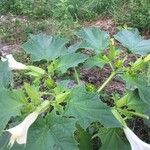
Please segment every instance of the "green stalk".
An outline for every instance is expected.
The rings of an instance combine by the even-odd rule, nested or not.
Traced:
[[[146,119],[149,119],[149,115],[148,117],[147,115],[136,112],[125,110],[119,110],[123,112],[121,113],[126,113],[136,116]]]
[[[112,108],[111,111],[117,120],[125,127],[126,125],[126,123],[118,111],[114,108]]]
[[[79,76],[75,67],[74,66],[75,77],[78,85],[80,85],[80,81]]]
[[[101,92],[105,87],[112,79],[116,74],[116,72],[114,70],[109,77],[107,79],[100,87],[97,91],[97,92]]]
[[[148,120],[149,119],[149,115],[148,117],[147,115],[135,112],[129,112],[134,115]]]

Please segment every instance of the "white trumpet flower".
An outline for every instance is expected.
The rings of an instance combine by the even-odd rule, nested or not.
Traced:
[[[27,140],[27,135],[29,127],[34,123],[37,118],[39,114],[39,112],[37,111],[34,112],[29,114],[23,121],[24,122],[22,122],[18,125],[14,127],[7,130],[5,130],[11,133],[11,135],[10,140],[8,146],[11,148],[15,142],[15,141],[19,144],[26,144]]]
[[[127,127],[123,127],[125,128],[123,129],[126,136],[129,142],[132,149],[133,150],[150,150],[150,144],[148,144],[144,142],[135,135],[131,129],[130,129],[126,126]]]
[[[27,69],[27,66],[19,62],[17,62],[11,54],[5,56],[7,57],[5,58],[2,57],[1,60],[3,61],[7,61],[8,59],[8,64],[10,69],[13,70],[20,70]]]

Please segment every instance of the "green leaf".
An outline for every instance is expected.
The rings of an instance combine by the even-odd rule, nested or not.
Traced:
[[[24,87],[26,91],[27,95],[28,93],[29,98],[31,98],[31,102],[34,102],[32,103],[36,105],[40,104],[41,100],[41,94],[38,88],[38,87],[33,86],[29,85],[31,84],[25,83]]]
[[[98,133],[98,137],[100,138],[102,143],[102,148],[101,146],[100,150],[121,150],[119,149],[124,150],[131,150],[129,143],[126,142],[128,141],[123,140],[122,136],[119,132],[119,129],[111,129],[101,128]]]
[[[126,83],[126,89],[128,89],[132,91],[135,91],[133,90],[137,89],[138,76],[135,74],[131,74],[127,72],[126,72],[122,75],[121,76]]]
[[[84,87],[78,87],[74,89],[73,90],[70,97],[71,97],[67,104],[66,109],[64,115],[71,116],[75,117],[78,121],[78,124],[82,126],[81,127],[85,129],[93,122],[99,121],[103,125],[107,127],[119,127],[121,126],[117,120],[115,118],[112,113],[110,108],[103,103],[99,98],[98,94],[96,93],[90,93],[86,91]]]
[[[150,91],[149,93],[150,89],[150,85],[149,87],[148,85],[145,78],[143,76],[139,76],[135,83],[135,84],[137,87],[139,94],[141,100],[145,103],[150,106]]]
[[[135,30],[130,31],[126,29],[123,29],[114,36],[116,40],[117,40],[121,43],[133,53],[136,54],[145,55],[150,52],[150,40],[144,40],[139,34],[138,30],[135,29]]]
[[[141,101],[141,100],[137,92],[138,91],[134,91],[134,92],[129,93],[127,103],[128,108],[135,110],[142,113],[142,112],[145,113],[145,110],[149,109],[148,108],[148,106],[145,102]]]
[[[147,81],[149,87],[150,85],[150,65],[149,63],[147,70]]]
[[[150,105],[150,94],[149,90],[150,92],[150,87],[147,82],[145,78],[144,74],[141,74],[137,76],[133,76],[127,75],[123,76],[124,80],[126,80],[128,87],[131,86],[129,87],[133,87],[129,89],[133,90],[138,89],[138,93],[141,100],[145,103],[149,105]]]
[[[80,48],[81,42],[78,42],[68,47],[68,52],[70,53],[74,53]]]
[[[7,88],[9,88],[7,87],[11,84],[12,80],[12,74],[8,66],[8,62],[7,61],[3,62],[0,61],[0,88],[1,86]]]
[[[5,132],[1,135],[0,136],[0,150],[6,150],[7,149],[8,150],[7,144],[8,146],[9,140],[11,135],[9,134],[7,133],[9,132]],[[7,148],[6,149],[6,147],[7,147]]]
[[[23,100],[19,99],[20,97],[18,99],[17,94],[18,94],[17,91],[13,92],[11,92],[5,89],[0,89],[0,132],[5,128],[7,124],[11,117],[16,117],[14,116],[20,115],[20,111],[24,103]]]
[[[40,77],[45,74],[45,70],[42,69],[38,67],[32,66],[27,66],[27,68],[29,72],[28,72],[25,74],[31,75],[36,77]]]
[[[138,87],[139,95],[142,101],[146,103],[150,106],[150,86],[139,85]]]
[[[91,135],[82,128],[79,126],[78,127],[78,132],[79,146],[79,150],[93,150],[92,145],[92,135]]]
[[[118,106],[123,103],[124,104],[126,104],[122,106],[127,106],[128,108],[128,109],[137,111],[138,112],[145,113],[145,112],[148,108],[148,107],[147,103],[143,102],[140,98],[137,90],[136,90],[132,92],[129,92],[123,97],[117,101],[117,104]],[[121,105],[120,107],[122,107]]]
[[[96,67],[94,66],[102,68],[107,62],[108,64],[108,60],[106,60],[102,57],[98,56],[93,56],[95,57],[91,57],[84,63],[84,67],[89,68]]]
[[[33,61],[37,61],[44,60],[50,61],[55,59],[60,56],[61,56],[67,52],[67,51],[65,47],[65,43],[66,45],[67,41],[61,38],[53,36],[49,36],[45,34],[38,34],[40,35],[36,35],[32,36],[32,38],[22,45],[22,47],[26,52],[31,54]]]
[[[102,31],[98,28],[94,27],[89,27],[91,28],[82,28],[78,33],[77,31],[76,35],[83,40],[81,43],[80,47],[83,48],[88,48],[93,50],[97,53],[99,53],[103,52],[103,50],[107,49],[108,46],[110,41],[109,35],[106,33],[108,32]]]
[[[29,129],[28,138],[27,142],[26,147],[21,146],[17,144],[15,144],[12,148],[12,150],[78,150],[77,142],[75,140],[73,135],[75,130],[76,130],[75,123],[76,121],[72,118],[67,118],[59,116],[53,113],[50,113],[46,118],[46,119],[41,118]]]
[[[56,68],[57,70],[63,72],[61,73],[65,73],[69,68],[79,66],[77,65],[85,61],[88,57],[87,55],[80,53],[70,53],[61,57],[60,58],[59,60]]]

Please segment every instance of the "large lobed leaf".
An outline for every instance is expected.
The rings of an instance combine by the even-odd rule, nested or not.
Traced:
[[[18,99],[21,97],[16,95],[20,94],[16,91],[17,92],[11,92],[5,89],[0,89],[0,132],[5,128],[7,124],[11,117],[14,117],[20,114],[20,111],[24,103],[21,99]]]
[[[8,62],[7,61],[3,62],[0,61],[0,87],[2,87],[9,88],[7,87],[11,84],[12,80],[12,74],[8,66]]]
[[[114,36],[116,40],[117,40],[124,46],[129,49],[132,53],[136,54],[145,55],[150,52],[150,39],[148,40],[144,40],[139,34],[138,30],[134,30],[130,31],[126,29],[123,29]]]
[[[106,33],[108,32],[102,31],[98,28],[94,27],[89,27],[91,28],[83,28],[78,32],[76,34],[78,37],[82,39],[81,44],[80,42],[80,47],[83,48],[88,48],[93,50],[97,53],[99,53],[103,52],[103,50],[107,49],[110,41],[109,35]]]
[[[22,47],[27,53],[31,54],[33,61],[37,61],[44,60],[50,61],[58,57],[63,55],[63,54],[67,52],[65,45],[67,41],[61,38],[53,36],[49,36],[45,34],[41,34],[37,35],[31,36],[31,39],[30,39],[25,43],[22,45]]]
[[[115,118],[112,113],[110,108],[103,103],[99,98],[98,94],[94,93],[90,93],[86,91],[84,87],[78,87],[74,89],[71,94],[71,98],[68,102],[64,115],[71,116],[75,117],[78,121],[78,125],[79,124],[85,129],[93,122],[99,121],[103,125],[107,127],[119,127],[121,126],[117,120]]]

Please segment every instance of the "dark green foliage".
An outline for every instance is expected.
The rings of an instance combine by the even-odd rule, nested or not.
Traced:
[[[150,10],[150,5],[149,0],[124,0],[124,1],[121,7],[118,7],[116,4],[113,8],[113,16],[116,21],[120,24],[124,24],[125,23],[129,26],[133,26],[140,29],[149,29],[150,27],[150,13],[149,8]]]
[[[58,19],[59,19],[63,22],[67,20],[69,21],[72,20],[89,20],[93,19],[98,16],[105,16],[103,15],[112,16],[114,20],[115,19],[117,23],[122,24],[126,23],[130,26],[136,27],[142,29],[149,29],[150,25],[150,15],[149,11],[150,5],[149,0],[126,0],[122,1],[118,0],[106,0],[108,1],[100,0],[92,0],[94,1],[88,0],[37,0],[33,1],[29,0],[1,0],[0,3],[0,13],[8,13],[8,12],[19,15],[26,15],[35,18],[52,17]]]

